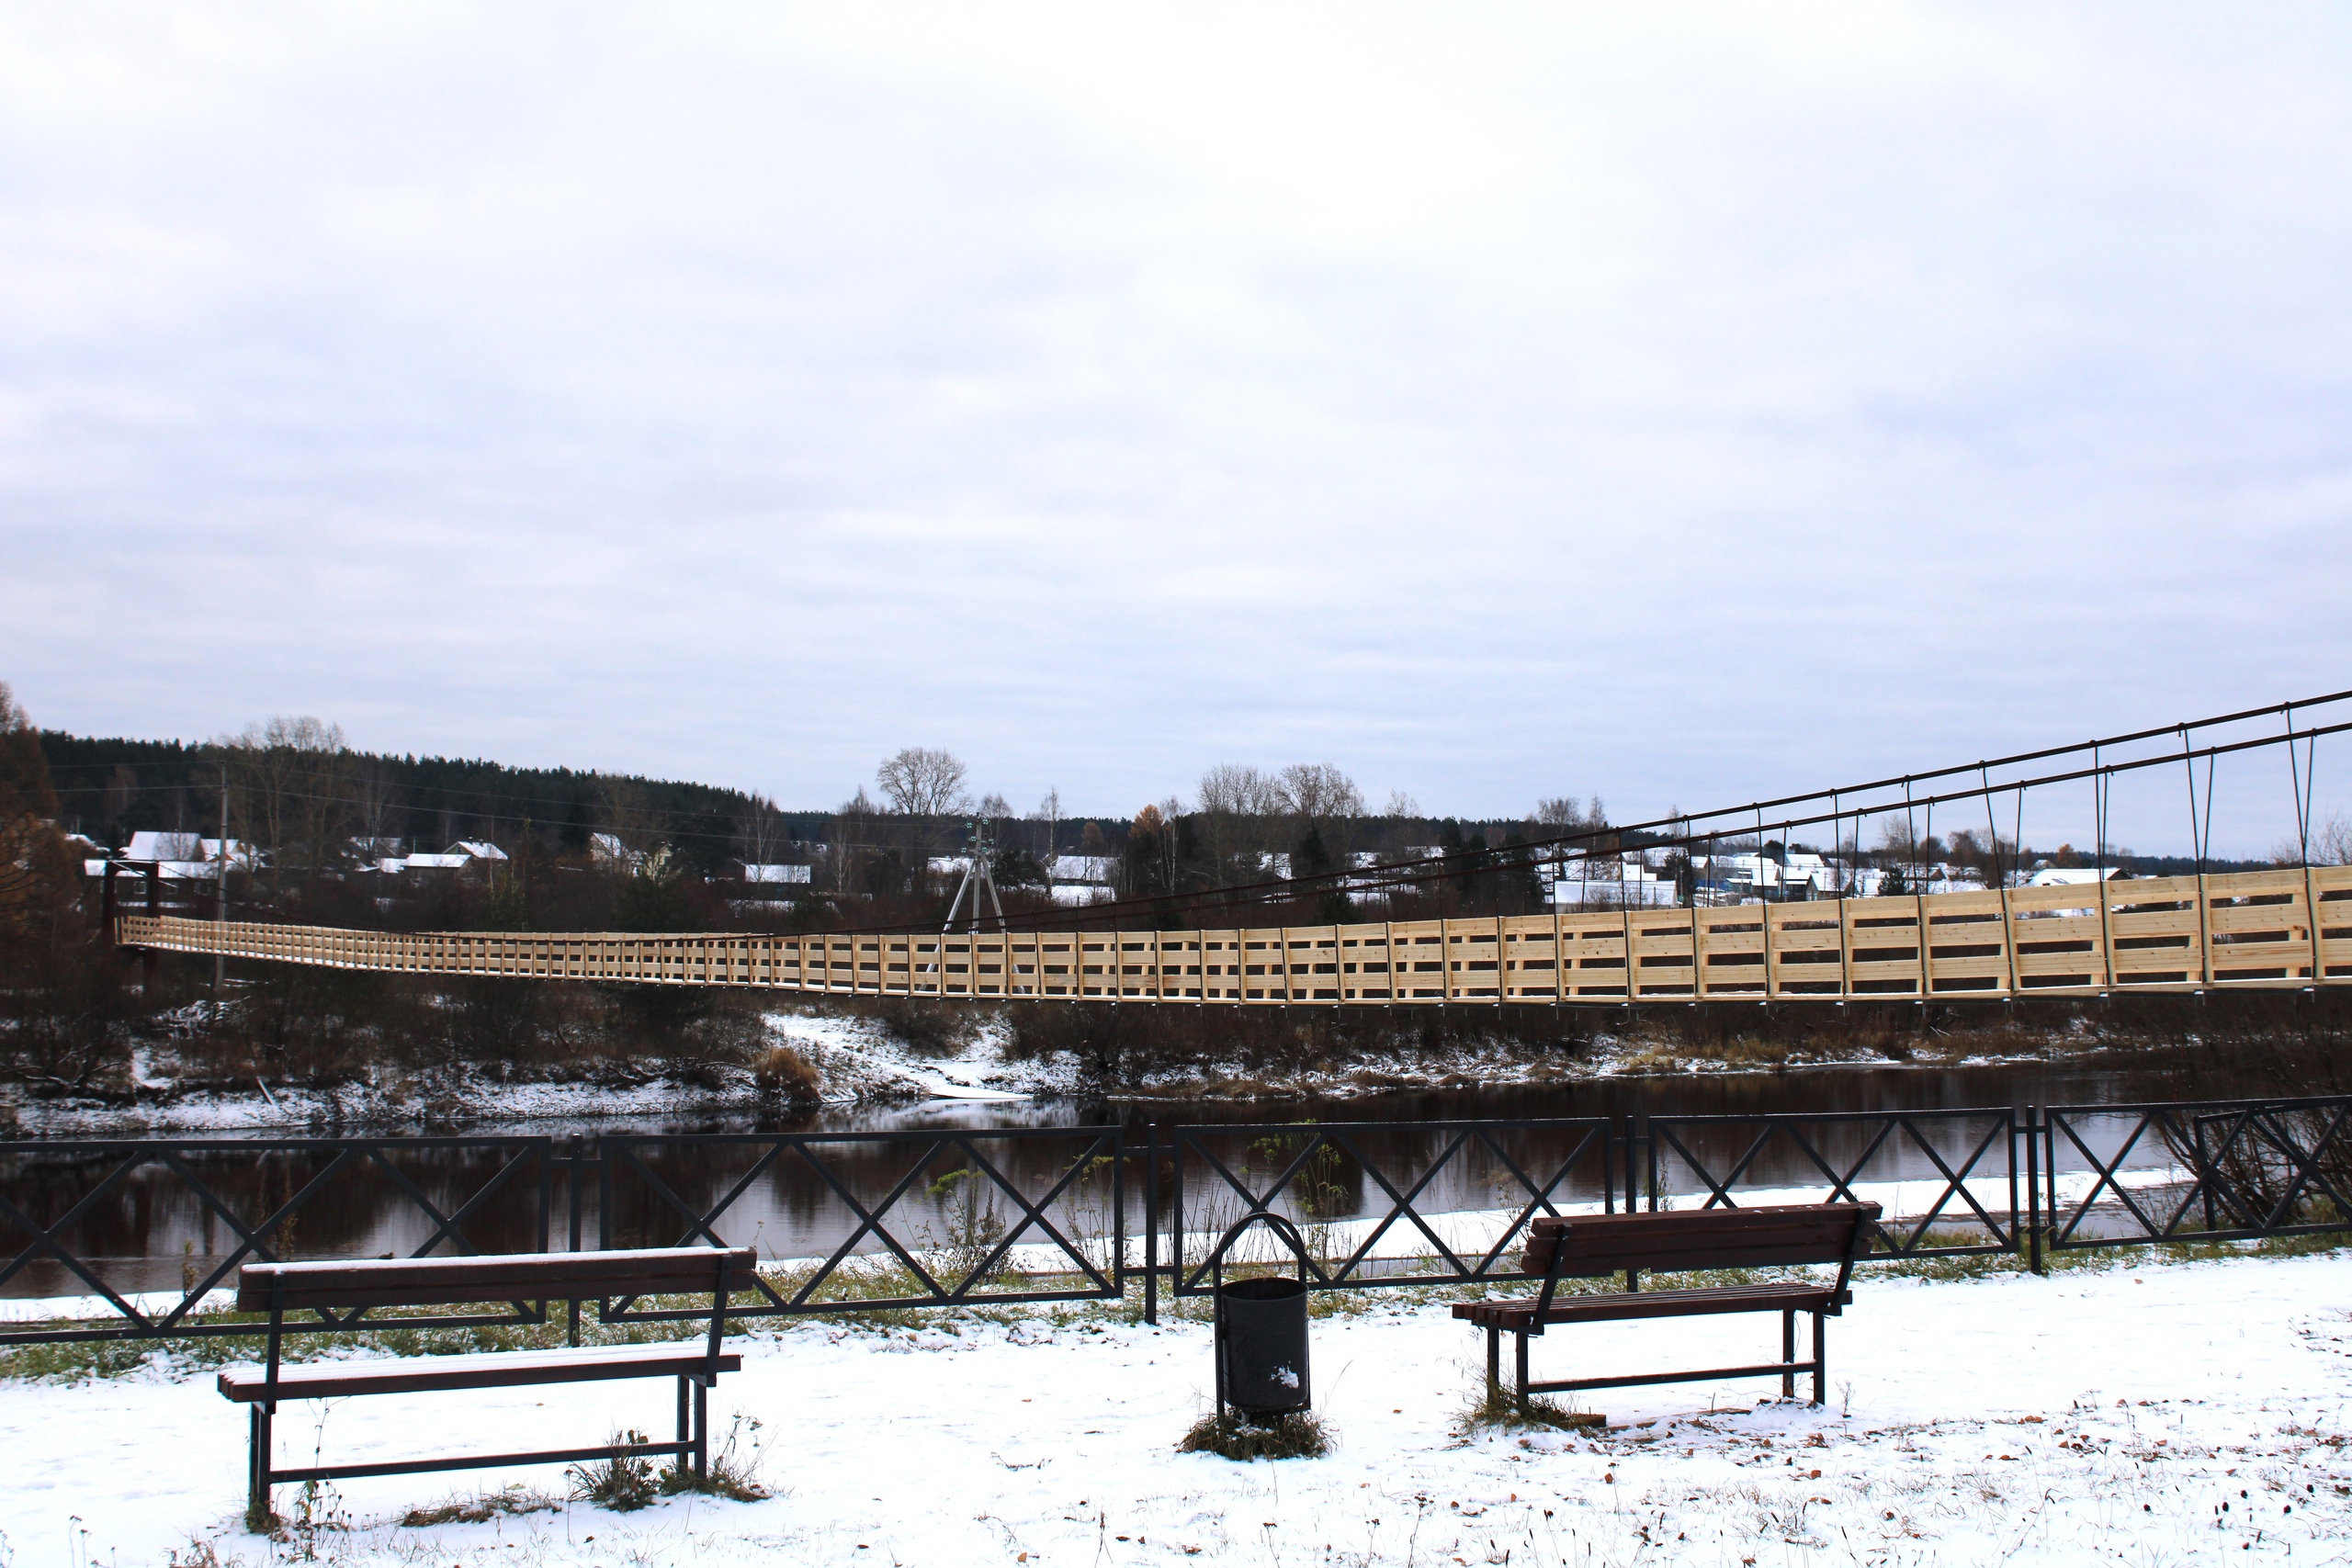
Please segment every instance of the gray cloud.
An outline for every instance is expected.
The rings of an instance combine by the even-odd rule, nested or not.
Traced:
[[[57,11],[17,19],[0,54],[0,498],[8,546],[0,665],[41,721],[103,732],[208,734],[280,710],[332,715],[363,744],[695,775],[830,804],[902,743],[950,745],[987,787],[1117,811],[1184,786],[1213,761],[1325,759],[1432,807],[1491,813],[1595,788],[1629,814],[1826,783],[2347,685],[2347,391],[2346,23],[2325,7],[2267,11],[2259,28],[2196,9],[1677,9],[1609,17],[1499,8],[1434,21],[1421,12],[698,8]],[[2282,814],[2247,786],[2220,819],[2264,848]]]

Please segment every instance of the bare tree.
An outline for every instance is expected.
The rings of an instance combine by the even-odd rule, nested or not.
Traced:
[[[650,852],[659,843],[659,816],[650,804],[648,794],[638,781],[628,778],[600,776],[595,783],[598,827],[615,840],[623,850],[634,855]]]
[[[1284,845],[1295,848],[1312,839],[1338,867],[1348,864],[1353,850],[1356,823],[1365,815],[1365,804],[1360,789],[1342,771],[1329,764],[1293,764],[1283,771],[1275,785],[1282,814],[1289,818]]]
[[[351,757],[341,728],[311,716],[277,716],[220,742],[228,753],[229,785],[234,806],[243,807],[248,835],[271,852],[271,881],[282,891],[288,872],[299,868],[312,875],[338,861],[345,852],[352,807]]]
[[[905,819],[904,834],[911,863],[919,875],[943,840],[944,820],[970,810],[965,763],[943,749],[908,748],[885,760],[877,770],[877,783],[892,813]]]
[[[397,794],[390,769],[381,758],[370,756],[357,761],[352,771],[354,807],[359,830],[376,854],[383,854],[394,823],[397,819]]]
[[[772,799],[754,792],[736,816],[737,846],[747,864],[775,864],[791,842],[786,816]]]
[[[2324,823],[2313,823],[2307,845],[2297,839],[2283,839],[2272,852],[2273,863],[2283,866],[2303,864],[2307,855],[2309,864],[2324,866],[2352,863],[2352,821],[2340,812],[2333,812]]]
[[[1049,788],[1046,795],[1030,814],[1029,820],[1043,824],[1042,842],[1035,852],[1040,862],[1050,874],[1057,852],[1058,824],[1062,818],[1062,807],[1057,788]]]
[[[882,762],[877,770],[877,783],[891,811],[901,815],[916,817],[953,816],[968,808],[966,764],[944,749],[906,748]]]
[[[1216,884],[1227,884],[1238,871],[1245,880],[1255,880],[1259,874],[1258,852],[1273,846],[1273,832],[1288,807],[1278,780],[1253,766],[1222,763],[1204,771],[1199,784],[1197,818]]]
[[[1018,851],[1020,847],[1012,829],[1018,818],[1010,804],[1001,793],[991,792],[980,799],[975,809],[978,817],[989,825],[989,836],[999,854]]]
[[[833,890],[846,893],[865,891],[868,867],[877,859],[879,808],[861,786],[854,796],[838,807],[828,832],[828,846],[820,860],[824,876]]]
[[[1596,794],[1589,796],[1587,804],[1580,808],[1572,796],[1549,797],[1539,800],[1535,816],[1538,824],[1553,830],[1555,835],[1606,828],[1609,824],[1605,807],[1600,796]]]
[[[1294,764],[1283,770],[1276,785],[1283,812],[1311,824],[1356,818],[1365,815],[1365,804],[1360,789],[1343,772],[1329,764]]]

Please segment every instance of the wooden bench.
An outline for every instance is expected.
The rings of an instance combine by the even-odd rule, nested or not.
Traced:
[[[741,1370],[741,1356],[720,1352],[725,1310],[733,1278],[752,1274],[755,1256],[750,1248],[684,1248],[256,1264],[240,1269],[237,1309],[270,1314],[266,1364],[226,1368],[218,1377],[223,1397],[250,1406],[249,1509],[256,1520],[268,1516],[270,1486],[281,1483],[661,1454],[690,1458],[697,1473],[707,1472],[707,1392],[720,1372]],[[288,1469],[272,1464],[272,1420],[279,1401],[648,1378],[677,1379],[677,1438],[672,1442],[639,1442],[516,1453]],[[431,1318],[360,1319],[369,1309],[508,1302],[531,1321],[545,1321],[548,1302],[622,1299],[678,1294],[710,1295],[711,1308],[707,1336],[673,1343],[282,1365],[282,1337],[313,1325],[286,1324],[288,1313],[316,1313],[318,1328],[413,1326]]]
[[[1795,1374],[1811,1371],[1815,1405],[1825,1400],[1826,1369],[1825,1319],[1850,1303],[1851,1270],[1864,1255],[1881,1210],[1874,1202],[1709,1209],[1535,1219],[1521,1265],[1526,1277],[1543,1279],[1542,1291],[1534,1298],[1457,1303],[1453,1314],[1487,1330],[1488,1387],[1499,1385],[1499,1338],[1505,1331],[1517,1336],[1516,1399],[1523,1413],[1531,1394],[1727,1378],[1780,1375],[1783,1397],[1793,1397]],[[1781,1359],[1772,1364],[1531,1382],[1528,1342],[1554,1325],[1774,1311],[1782,1314]],[[1801,1281],[1648,1292],[1639,1289],[1641,1272],[1838,1264],[1836,1282]],[[1625,1292],[1557,1295],[1560,1280],[1620,1274],[1627,1276]],[[1812,1317],[1812,1356],[1803,1362],[1795,1358],[1795,1317],[1801,1312]]]

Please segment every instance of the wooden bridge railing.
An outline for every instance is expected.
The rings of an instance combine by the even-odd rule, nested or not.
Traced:
[[[818,934],[781,936],[387,932],[134,916],[118,921],[124,946],[386,972],[763,987],[806,992],[968,999],[1128,1000],[1216,1005],[1414,1005],[1895,998],[2000,998],[2019,996],[2352,984],[2352,867],[2334,866],[2006,890],[1714,908],[1606,909],[1531,916],[1213,931]]]

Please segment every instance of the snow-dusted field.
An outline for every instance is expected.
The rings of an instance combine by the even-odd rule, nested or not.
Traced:
[[[1756,1401],[1769,1382],[1619,1391],[1596,1402],[1615,1425],[1600,1438],[1458,1433],[1455,1415],[1475,1383],[1478,1343],[1440,1307],[1382,1304],[1314,1325],[1317,1403],[1341,1439],[1331,1458],[1243,1465],[1173,1450],[1211,1389],[1205,1327],[1038,1319],[886,1332],[800,1323],[747,1346],[745,1371],[723,1380],[713,1412],[759,1419],[771,1499],[752,1505],[677,1497],[626,1517],[575,1503],[486,1523],[407,1529],[391,1521],[411,1507],[514,1483],[562,1493],[554,1468],[349,1482],[340,1491],[352,1528],[313,1538],[320,1558],[407,1564],[1115,1563],[1198,1561],[1285,1564],[1986,1562],[2342,1561],[2352,1554],[2352,1458],[2344,1451],[2352,1375],[2352,1255],[2173,1265],[1949,1283],[1870,1280],[1831,1335],[1831,1401],[1825,1410]],[[123,1381],[0,1384],[0,1561],[20,1568],[160,1563],[201,1538],[254,1565],[302,1553],[240,1531],[243,1417],[198,1376],[153,1366]],[[666,1384],[452,1394],[288,1408],[280,1442],[350,1460],[469,1446],[524,1446],[667,1421]],[[1720,1364],[1769,1352],[1778,1324],[1753,1317],[1557,1331],[1539,1347],[1538,1370]]]

